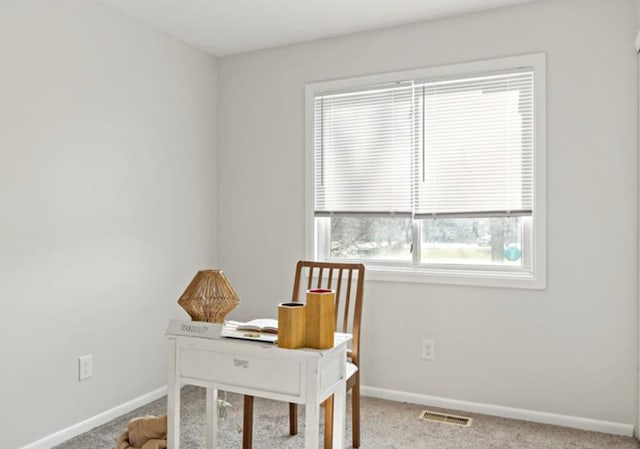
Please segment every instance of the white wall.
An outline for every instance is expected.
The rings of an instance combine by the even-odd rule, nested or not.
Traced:
[[[242,298],[236,317],[274,315],[276,302],[289,298],[295,261],[304,256],[304,85],[308,82],[543,51],[547,52],[548,117],[548,288],[543,291],[374,282],[367,282],[363,330],[363,381],[365,385],[497,405],[632,424],[636,418],[638,344],[637,285],[637,65],[632,43],[637,30],[633,0],[553,0],[493,11],[234,56],[219,59],[219,259]],[[419,359],[421,336],[436,339],[438,360],[428,363]]]
[[[216,63],[213,58],[84,0],[10,0],[0,2],[0,245],[0,423],[2,447],[15,449],[166,384],[166,344],[164,333],[169,316],[185,316],[175,303],[197,269],[216,264]],[[77,380],[77,356],[90,353],[94,356],[95,377],[80,384]]]

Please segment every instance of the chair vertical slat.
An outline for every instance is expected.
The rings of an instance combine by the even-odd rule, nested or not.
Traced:
[[[334,290],[335,294],[335,298],[334,305],[335,308],[334,313],[334,321],[337,326],[340,304],[340,296],[338,292],[333,288],[333,274],[335,270],[335,269],[331,268],[329,272],[329,276],[327,284],[327,289],[331,289]],[[337,328],[336,331],[338,331]]]
[[[343,320],[343,332],[347,332],[348,321],[349,317],[350,302],[351,292],[352,281],[353,269],[348,270],[348,275],[347,292],[345,298],[345,308]]]
[[[335,312],[336,326],[337,328],[339,305],[339,303],[341,295],[341,291],[343,275],[343,269],[339,267],[338,271],[338,275],[336,289],[336,307]]]
[[[319,270],[319,274],[318,278],[317,287],[315,287],[319,289],[322,288],[322,281],[324,268],[320,267]]]
[[[314,267],[309,267],[308,278],[307,286],[307,290],[313,289],[312,288],[312,284]]]

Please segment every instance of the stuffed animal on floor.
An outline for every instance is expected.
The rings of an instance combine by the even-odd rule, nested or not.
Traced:
[[[133,418],[128,425],[128,431],[124,432],[117,440],[117,449],[167,449],[167,415],[159,417],[149,416]]]

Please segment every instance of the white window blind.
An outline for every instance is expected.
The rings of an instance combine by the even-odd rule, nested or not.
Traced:
[[[406,83],[358,91],[316,97],[314,103],[314,120],[315,212],[316,216],[332,214],[361,214],[376,215],[401,214],[410,215],[412,211],[411,190],[411,178],[413,147],[413,87],[411,83]]]
[[[416,130],[420,135],[420,176],[416,185],[416,202],[414,212],[418,218],[426,216],[493,216],[532,215],[533,175],[533,73],[528,71],[521,73],[513,73],[422,84],[417,87],[416,106],[417,125]]]
[[[530,68],[506,73],[433,81],[413,81],[346,92],[317,95],[314,100],[314,215],[412,215],[417,218],[436,217],[506,216],[531,215],[533,206],[533,72]]]

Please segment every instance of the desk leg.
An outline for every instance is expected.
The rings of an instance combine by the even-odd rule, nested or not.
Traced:
[[[309,359],[307,365],[307,377],[306,382],[307,388],[305,402],[305,416],[304,449],[319,449],[320,420],[319,383],[317,376],[318,370],[318,363],[317,359]]]
[[[180,439],[180,383],[177,379],[177,365],[176,342],[175,338],[169,338],[169,368],[167,400],[167,415],[168,419],[167,440],[167,445],[168,449],[179,449]]]
[[[318,449],[319,445],[320,421],[320,413],[319,415],[320,404],[316,401],[314,402],[307,402],[305,409],[305,440],[304,449]]]
[[[333,398],[333,440],[332,445],[333,449],[343,449],[344,443],[345,421],[346,397],[346,386],[345,382],[341,382],[338,386]]]
[[[218,422],[218,389],[208,388],[206,390],[206,449],[217,449]]]

